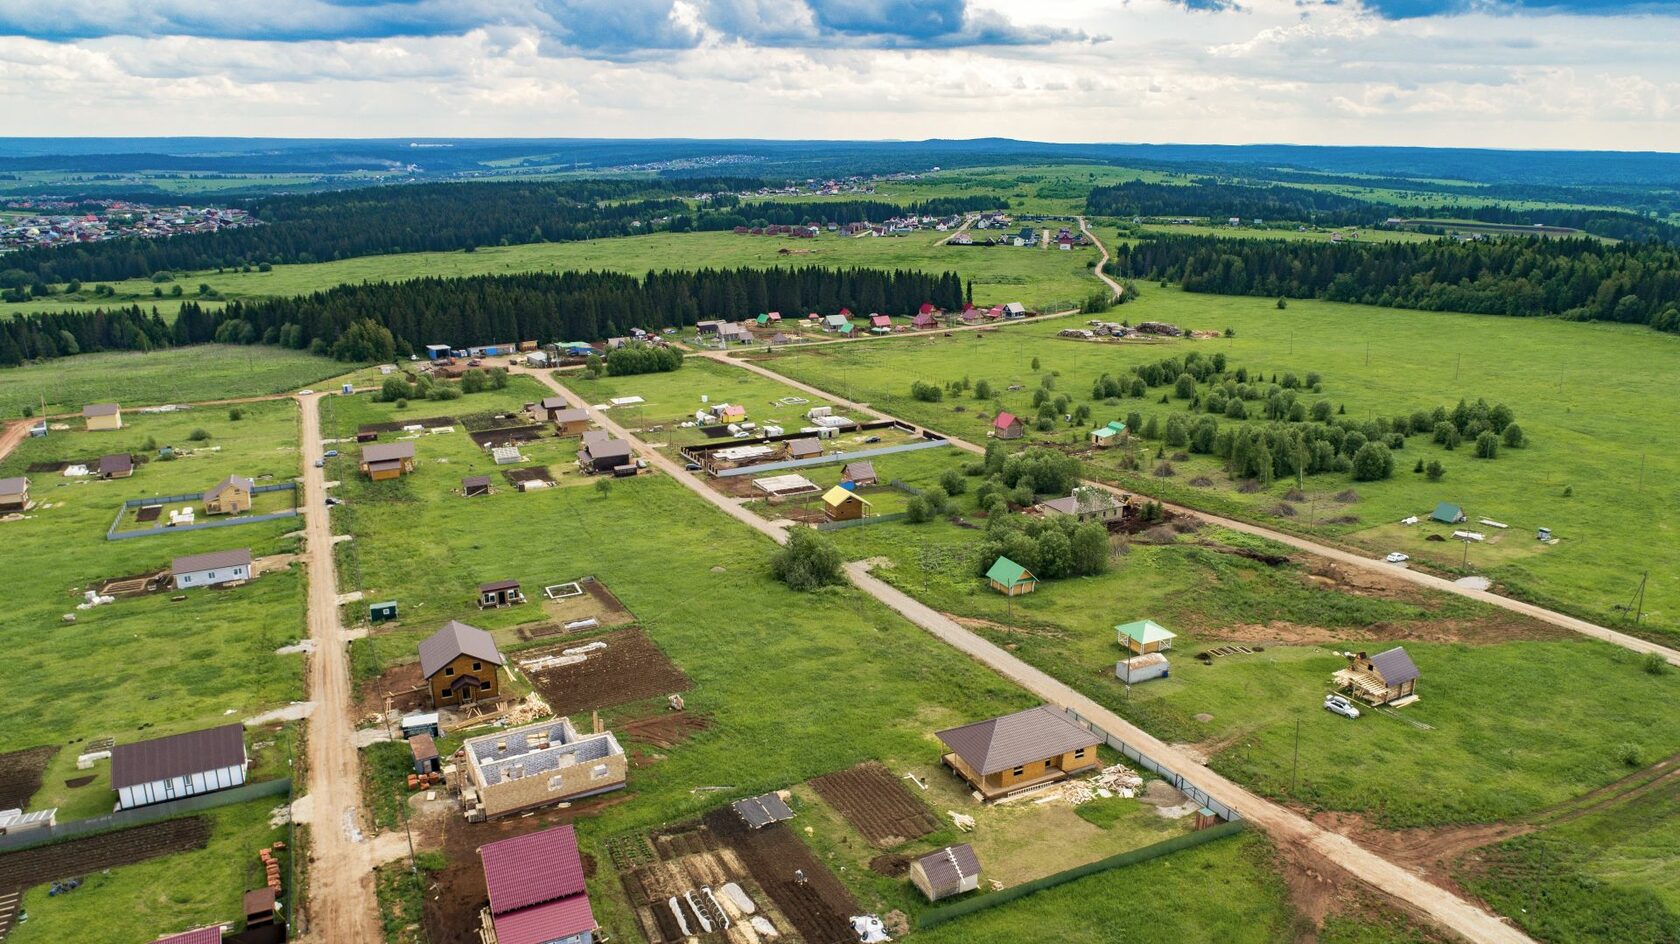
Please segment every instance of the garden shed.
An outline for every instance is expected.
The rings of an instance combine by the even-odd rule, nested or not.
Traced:
[[[999,557],[987,571],[986,578],[992,588],[1008,596],[1024,595],[1035,591],[1038,583],[1037,578],[1024,567],[1005,557]]]

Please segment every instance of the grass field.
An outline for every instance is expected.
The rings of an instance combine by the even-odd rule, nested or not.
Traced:
[[[703,432],[678,427],[681,422],[694,422],[694,413],[706,406],[730,403],[746,407],[748,421],[761,425],[781,425],[790,433],[807,424],[806,411],[830,402],[791,390],[781,383],[700,357],[688,357],[679,371],[618,377],[583,378],[578,372],[565,372],[562,380],[580,396],[594,404],[606,404],[611,398],[643,397],[644,403],[612,408],[610,412],[616,422],[636,430],[660,429],[646,437],[654,442],[671,442],[681,445],[707,441]],[[791,397],[806,401],[797,403],[778,402]]]
[[[764,362],[780,372],[934,428],[978,442],[988,430],[983,414],[1002,408],[1032,416],[1030,397],[1045,372],[1057,373],[1055,390],[1094,407],[1093,424],[1135,412],[1164,421],[1185,402],[1157,403],[1162,387],[1141,398],[1091,404],[1090,382],[1101,373],[1124,374],[1130,366],[1192,351],[1227,354],[1230,364],[1265,374],[1321,372],[1325,398],[1356,418],[1386,417],[1479,397],[1511,406],[1531,445],[1484,462],[1465,449],[1448,452],[1415,435],[1397,455],[1395,477],[1385,482],[1352,483],[1345,474],[1309,477],[1295,518],[1272,515],[1294,482],[1278,482],[1254,494],[1239,494],[1214,458],[1175,460],[1171,479],[1119,470],[1120,449],[1096,455],[1087,465],[1094,473],[1138,491],[1290,530],[1335,538],[1379,553],[1400,549],[1446,569],[1460,564],[1462,547],[1426,542],[1424,529],[1397,533],[1386,525],[1447,500],[1463,505],[1473,523],[1483,515],[1511,525],[1498,544],[1471,547],[1470,570],[1490,575],[1509,592],[1617,625],[1647,571],[1642,614],[1647,631],[1680,631],[1680,505],[1675,502],[1680,455],[1663,448],[1680,394],[1680,339],[1636,328],[1377,309],[1300,300],[1282,311],[1264,299],[1189,294],[1146,286],[1141,299],[1109,317],[1163,320],[1204,330],[1235,329],[1235,338],[1202,341],[1096,344],[1055,338],[1065,323],[1025,324],[990,334],[928,335],[872,343],[791,349]],[[908,396],[912,378],[940,383],[965,377],[989,380],[1000,396],[992,403],[922,403]],[[1442,460],[1447,474],[1437,483],[1410,471],[1418,457]],[[1550,527],[1561,543],[1540,547],[1531,537],[1538,526]],[[1028,436],[1063,441],[1083,430],[1066,428]],[[1328,498],[1352,487],[1359,502],[1338,506]],[[1203,489],[1187,484],[1200,475],[1215,483]]]
[[[76,413],[87,403],[118,402],[125,407],[253,396],[291,391],[348,372],[353,366],[306,353],[268,346],[201,345],[187,348],[145,352],[118,352],[81,355],[0,371],[0,418],[18,417],[27,405],[41,415],[43,400],[47,414]]]

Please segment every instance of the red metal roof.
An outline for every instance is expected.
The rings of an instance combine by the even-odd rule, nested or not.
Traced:
[[[583,893],[585,889],[583,870],[573,826],[563,825],[554,828],[485,845],[479,849],[493,914],[499,918],[505,913]]]
[[[1014,425],[1017,421],[1017,417],[1006,411],[998,413],[993,421],[994,428],[1001,429],[1007,429]]]
[[[498,944],[544,944],[594,930],[597,926],[588,897],[581,893],[569,897],[494,916],[493,923]]]
[[[223,940],[222,927],[218,925],[188,931],[157,939],[153,944],[220,944]]]

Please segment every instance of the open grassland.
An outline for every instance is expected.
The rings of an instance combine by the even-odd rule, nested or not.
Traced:
[[[574,371],[562,375],[563,383],[592,404],[608,404],[612,398],[642,397],[643,403],[611,407],[612,419],[631,430],[649,430],[649,441],[685,444],[707,441],[705,435],[694,429],[680,429],[680,422],[694,422],[696,410],[725,403],[741,405],[747,409],[747,420],[760,425],[780,425],[791,434],[807,424],[806,411],[829,403],[766,378],[703,358],[690,356],[678,371],[617,377],[604,376],[591,380]]]
[[[1283,239],[1316,242],[1333,242],[1333,235],[1360,242],[1427,242],[1440,238],[1410,231],[1361,227],[1354,226],[1326,229],[1271,228],[1246,226],[1230,226],[1222,222],[1185,224],[1159,223],[1143,223],[1138,228],[1145,234],[1218,236],[1224,238],[1267,239]]]
[[[347,372],[350,365],[302,352],[268,346],[200,345],[152,352],[117,352],[82,355],[0,370],[0,417],[18,417],[24,407],[33,407],[39,416],[44,402],[47,414],[76,413],[87,403],[118,402],[125,407],[265,395],[294,390]]]
[[[94,433],[67,431],[25,441],[0,466],[0,477],[28,474],[37,506],[22,519],[0,523],[7,546],[8,611],[0,629],[12,665],[31,677],[29,696],[0,700],[0,751],[45,744],[68,745],[55,760],[43,803],[84,802],[63,792],[62,779],[73,775],[75,745],[94,737],[114,737],[120,742],[238,720],[302,697],[302,656],[274,654],[303,632],[303,578],[296,565],[267,573],[239,588],[188,590],[177,603],[171,590],[129,598],[83,611],[74,609],[86,589],[100,587],[105,579],[159,573],[177,556],[247,546],[258,556],[296,552],[295,519],[107,542],[104,534],[124,499],[200,492],[230,474],[250,475],[260,484],[290,480],[297,473],[296,406],[290,401],[245,404],[243,419],[230,422],[226,408],[199,408],[167,414],[126,413],[123,430]],[[31,464],[90,459],[124,450],[149,457],[130,478],[107,481],[67,478],[56,472],[26,472]],[[194,448],[192,454],[172,461],[158,460],[148,442]],[[188,435],[199,428],[211,434],[204,442],[189,442]],[[60,618],[75,613],[73,625]]]
[[[1051,164],[950,169],[923,174],[916,179],[882,181],[877,185],[876,196],[898,202],[910,202],[949,197],[995,196],[1006,200],[1011,215],[1039,215],[1070,216],[1083,213],[1087,196],[1091,188],[1138,180],[1156,183],[1169,183],[1183,178],[1173,174],[1100,164]]]
[[[1489,574],[1505,591],[1617,625],[1647,571],[1642,620],[1646,631],[1680,631],[1680,454],[1667,448],[1680,398],[1680,339],[1636,328],[1377,309],[1303,300],[1280,311],[1268,300],[1191,294],[1145,286],[1142,298],[1108,317],[1171,322],[1204,330],[1235,329],[1233,339],[1100,344],[1056,338],[1065,321],[943,336],[931,334],[864,344],[788,349],[763,363],[793,377],[972,441],[984,440],[990,414],[1001,408],[1032,417],[1031,397],[1045,373],[1055,373],[1055,390],[1093,407],[1092,426],[1136,412],[1162,421],[1185,411],[1185,401],[1156,402],[1169,388],[1152,388],[1145,398],[1091,402],[1091,382],[1103,372],[1124,376],[1130,367],[1197,350],[1262,375],[1322,373],[1323,395],[1303,394],[1303,403],[1325,398],[1354,419],[1389,417],[1480,398],[1512,408],[1531,445],[1479,461],[1468,447],[1449,452],[1416,435],[1395,456],[1395,475],[1388,481],[1353,483],[1345,473],[1308,477],[1292,518],[1276,513],[1294,482],[1280,482],[1243,495],[1213,457],[1171,458],[1172,477],[1153,476],[1159,442],[1141,443],[1142,472],[1120,470],[1124,449],[1088,455],[1091,473],[1151,495],[1352,544],[1377,554],[1400,549],[1445,570],[1462,564],[1463,547],[1423,540],[1431,530],[1388,527],[1407,515],[1426,515],[1440,500],[1462,504],[1473,526],[1498,540],[1469,548],[1470,571]],[[909,397],[911,379],[941,383],[965,377],[991,382],[996,400],[923,403]],[[1029,439],[1065,443],[1085,430],[1063,424],[1052,433],[1029,432]],[[1411,471],[1419,458],[1441,460],[1447,473],[1437,482]],[[1550,527],[1561,542],[1548,547],[1532,540],[1539,526]],[[1511,525],[1507,532],[1475,524],[1483,516]],[[1331,499],[1351,487],[1359,500],[1343,504]]]

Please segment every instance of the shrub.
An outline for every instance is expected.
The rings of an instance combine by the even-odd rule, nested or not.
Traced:
[[[920,495],[915,495],[906,504],[906,520],[910,523],[924,523],[932,520],[935,516],[930,504],[926,498]]]
[[[1503,445],[1508,448],[1520,448],[1527,444],[1522,428],[1514,423],[1510,423],[1504,427],[1501,437]]]
[[[943,398],[943,389],[937,385],[921,381],[914,381],[911,386],[911,395],[916,400],[924,402],[940,402]]]
[[[1668,674],[1672,667],[1661,653],[1651,652],[1644,655],[1642,667],[1648,674],[1660,676]]]
[[[196,428],[189,434],[188,438],[190,441],[199,442],[207,441],[211,438],[211,434],[206,430],[202,428]]]
[[[1631,742],[1624,742],[1617,747],[1614,755],[1626,765],[1631,768],[1638,768],[1642,766],[1642,751],[1639,745]]]
[[[1387,446],[1377,442],[1368,442],[1358,448],[1352,459],[1353,477],[1356,481],[1374,481],[1390,477],[1393,470],[1393,457]]]
[[[1287,299],[1283,297],[1279,297],[1276,301],[1275,305],[1276,309],[1281,310],[1287,309],[1288,305]]]
[[[956,469],[947,469],[940,477],[940,487],[949,495],[960,495],[967,491],[967,485],[962,472]]]
[[[1476,457],[1482,459],[1496,459],[1499,446],[1499,439],[1498,435],[1489,430],[1480,433],[1476,438],[1475,451]]]
[[[840,553],[828,538],[816,531],[806,528],[795,528],[788,533],[788,543],[772,558],[771,571],[773,576],[795,591],[806,592],[844,581],[841,571],[842,559]]]
[[[1439,460],[1430,460],[1425,470],[1427,478],[1431,481],[1437,481],[1444,477],[1445,471],[1444,467]]]
[[[993,394],[993,390],[991,385],[988,380],[981,379],[974,384],[973,391],[973,395],[976,400],[987,400],[992,398]]]
[[[229,408],[228,415],[229,421],[236,422],[241,421],[244,415],[244,410],[237,407]]]

